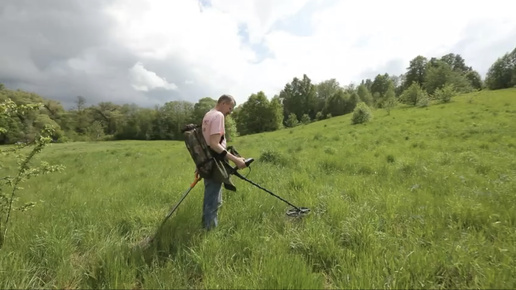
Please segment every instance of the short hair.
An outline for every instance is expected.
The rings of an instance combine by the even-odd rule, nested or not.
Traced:
[[[219,98],[217,102],[217,104],[227,103],[228,102],[233,102],[236,106],[236,102],[234,98],[230,95],[225,94],[220,97]]]

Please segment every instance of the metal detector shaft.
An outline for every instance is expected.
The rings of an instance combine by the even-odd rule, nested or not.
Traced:
[[[195,186],[201,178],[197,173],[196,173],[194,181],[193,181],[188,189],[182,196],[178,203],[169,211],[162,222],[159,227],[153,235],[148,237],[142,241],[139,245],[145,248],[149,246],[154,240],[166,222],[171,216],[179,206],[186,197],[188,194]]]
[[[289,205],[293,207],[297,210],[301,212],[303,210],[298,207],[294,205],[286,200],[275,194],[269,190],[250,180],[243,176],[235,170],[234,169],[233,174],[241,179],[246,181],[261,189],[265,191],[271,195],[281,200]]]
[[[201,178],[201,177],[196,174],[194,181],[193,181],[188,190],[184,193],[179,201],[169,212],[165,217],[160,226],[158,229],[158,232],[166,222],[179,206],[186,197],[188,194],[195,186]]]

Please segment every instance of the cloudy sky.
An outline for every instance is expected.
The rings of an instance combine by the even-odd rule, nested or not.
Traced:
[[[429,58],[451,53],[460,54],[483,78],[493,61],[516,48],[516,0],[471,1],[455,0],[410,1],[388,0],[122,0],[0,0],[0,80],[7,88],[28,90],[50,99],[58,100],[66,107],[72,106],[78,95],[85,97],[88,106],[105,100],[120,104],[132,103],[142,106],[152,106],[175,100],[186,100],[194,103],[202,97],[216,98],[225,93],[233,94],[241,105],[252,94],[263,90],[270,99],[295,77],[305,74],[315,83],[334,78],[343,86],[385,73],[397,75],[405,72],[410,60],[419,55]]]

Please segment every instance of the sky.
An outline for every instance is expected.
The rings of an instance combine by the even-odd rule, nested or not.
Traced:
[[[216,99],[223,94],[233,94],[238,105],[247,101],[250,95],[263,91],[270,100],[295,78],[302,78],[305,73],[314,84],[334,78],[343,86],[373,78],[379,74],[399,75],[406,72],[411,60],[419,55],[438,58],[449,53],[460,54],[470,66],[484,78],[490,66],[499,58],[516,48],[516,0],[471,1],[455,0],[410,1],[390,0],[183,0],[0,0],[0,82],[10,89],[20,89],[36,93],[47,99],[57,100],[66,108],[73,107],[78,96],[84,97],[88,106],[106,102],[152,107],[171,101],[181,100],[195,103],[204,96]]]

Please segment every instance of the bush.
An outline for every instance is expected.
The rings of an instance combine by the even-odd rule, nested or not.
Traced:
[[[281,153],[274,150],[268,149],[264,149],[266,150],[263,150],[259,159],[260,161],[265,162],[271,163],[277,165],[285,165],[286,162],[287,164],[287,158],[282,154]]]
[[[365,123],[371,120],[372,118],[372,113],[369,107],[363,102],[359,102],[354,109],[351,121],[352,121],[352,124],[360,124]]]
[[[414,82],[410,87],[405,90],[399,98],[400,102],[410,105],[415,106],[424,106],[428,105],[429,101],[428,95],[427,94],[421,87],[418,83]]]
[[[435,91],[434,96],[436,99],[444,103],[447,103],[451,101],[451,99],[455,94],[455,90],[453,86],[454,85],[446,85],[442,88],[440,88]]]
[[[303,114],[303,115],[300,121],[303,124],[307,124],[311,122],[311,120],[308,114]]]
[[[286,119],[285,126],[288,127],[294,127],[298,125],[299,123],[299,122],[296,115],[294,113],[290,113],[287,120]]]

